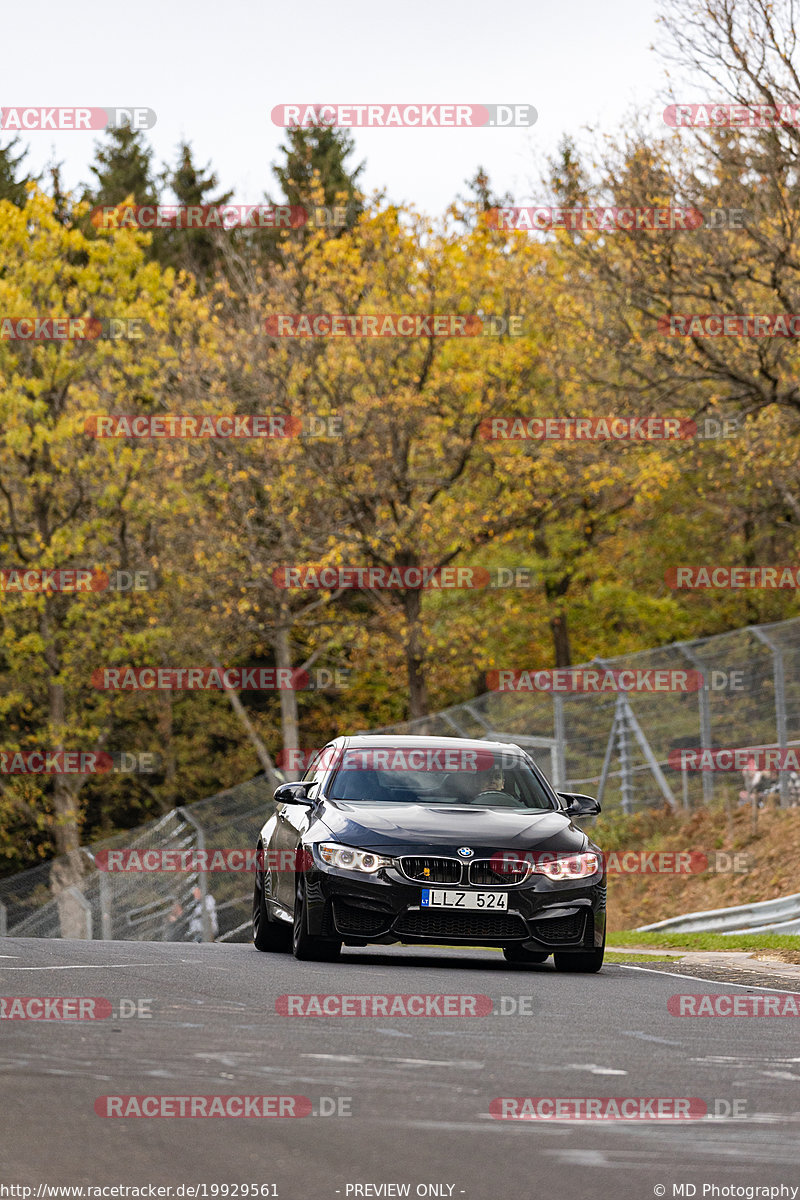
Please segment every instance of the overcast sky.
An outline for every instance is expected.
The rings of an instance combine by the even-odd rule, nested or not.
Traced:
[[[0,85],[0,106],[25,105],[145,106],[157,110],[157,125],[148,135],[159,169],[164,159],[173,162],[178,141],[190,140],[198,163],[211,162],[225,188],[233,188],[237,202],[258,203],[266,189],[279,192],[269,172],[284,133],[269,117],[276,103],[528,103],[539,111],[532,129],[355,129],[356,160],[368,162],[361,180],[366,189],[385,188],[390,199],[410,202],[431,213],[440,212],[481,164],[487,168],[496,191],[510,190],[518,203],[537,200],[538,165],[565,132],[578,135],[587,124],[611,133],[636,109],[660,112],[659,97],[665,82],[662,63],[650,47],[658,35],[655,0],[576,0],[501,4],[478,0],[403,0],[402,4],[356,0],[276,2],[269,0],[137,0],[136,5],[102,4],[75,9],[59,0],[39,0],[34,9],[7,5],[3,18],[4,61]],[[45,131],[22,137],[32,147],[28,163],[37,170],[56,159],[64,163],[63,180],[69,188],[88,180],[96,132]]]

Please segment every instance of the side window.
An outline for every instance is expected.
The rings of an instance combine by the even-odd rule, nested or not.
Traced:
[[[335,748],[330,744],[317,753],[312,759],[306,772],[303,777],[303,782],[315,784],[315,791],[309,793],[314,796],[328,773],[333,762]]]
[[[551,797],[534,769],[533,760],[530,760],[530,764],[524,775],[524,783],[521,772],[519,778],[520,794],[528,805],[532,803],[531,807],[543,808],[547,810],[558,810],[561,806],[561,802],[556,798],[555,802]]]
[[[302,778],[302,782],[310,782],[314,777],[315,771],[324,751],[320,750],[314,754]]]

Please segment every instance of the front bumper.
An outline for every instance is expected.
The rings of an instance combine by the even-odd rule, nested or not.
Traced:
[[[426,884],[408,880],[398,869],[390,868],[371,875],[319,866],[316,862],[305,874],[308,928],[311,935],[342,939],[346,944],[361,945],[372,943],[440,944],[505,946],[513,943],[541,952],[590,950],[602,946],[605,938],[606,880],[602,872],[578,881],[552,881],[537,873],[521,884],[499,888],[437,883]],[[447,887],[468,891],[501,891],[508,893],[508,910],[463,910],[423,907],[421,901],[422,886]]]

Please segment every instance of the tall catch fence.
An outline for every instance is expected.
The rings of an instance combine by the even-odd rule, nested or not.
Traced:
[[[161,818],[0,881],[0,934],[23,937],[65,937],[142,941],[211,939],[210,920],[201,920],[206,894],[213,896],[218,924],[217,940],[246,940],[249,936],[253,888],[253,872],[197,871],[99,870],[95,864],[104,860],[104,852],[123,849],[140,851],[139,861],[147,850],[170,851],[231,849],[240,850],[255,849],[258,833],[272,808],[272,791],[264,775],[183,808],[172,810]],[[202,889],[199,903],[192,893],[195,887]]]
[[[626,813],[665,802],[678,809],[710,802],[719,787],[742,789],[742,776],[710,770],[676,770],[669,762],[670,752],[689,748],[800,747],[800,617],[783,622],[743,628],[732,632],[584,664],[574,671],[636,672],[644,690],[595,692],[545,691],[493,691],[427,717],[387,727],[380,732],[467,737],[516,742],[524,747],[561,791],[594,791],[607,808],[621,807]],[[669,672],[699,672],[704,684],[695,691],[647,690],[648,672]],[[783,804],[796,801],[798,780],[782,770],[775,781]],[[521,664],[519,668],[531,667],[528,683],[535,686],[535,664]]]
[[[705,684],[696,691],[612,691],[596,693],[522,691],[491,692],[428,717],[384,728],[381,732],[478,738],[522,744],[560,790],[594,792],[607,810],[620,807],[625,813],[666,803],[677,809],[707,805],[721,788],[737,796],[743,783],[740,773],[674,769],[669,752],[687,748],[800,747],[800,622],[799,618],[584,664],[599,670],[649,672],[700,671]],[[198,917],[207,893],[214,898],[219,926],[217,940],[244,941],[250,937],[252,872],[102,871],[95,866],[98,854],[113,849],[202,850],[255,848],[259,830],[272,808],[271,789],[264,775],[172,812],[147,824],[0,881],[0,935],[135,940],[208,940],[212,934],[207,918],[198,932]],[[783,804],[796,803],[800,795],[800,777],[783,770],[774,778]],[[201,903],[192,895],[195,887],[201,888]]]

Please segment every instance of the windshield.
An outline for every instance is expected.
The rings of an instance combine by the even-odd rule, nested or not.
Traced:
[[[485,751],[447,751],[439,753],[423,746],[417,748],[405,746],[401,748],[351,749],[345,751],[327,793],[330,798],[344,801],[394,804],[461,805],[522,810],[552,810],[556,807],[530,766],[517,753]]]

